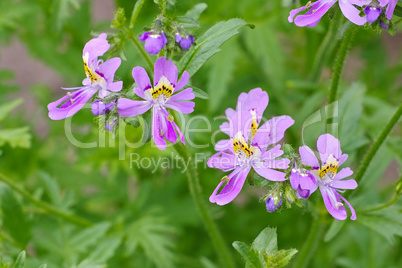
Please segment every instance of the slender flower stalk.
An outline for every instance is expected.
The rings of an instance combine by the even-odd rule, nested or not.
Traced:
[[[354,31],[355,31],[352,25],[351,28],[346,32],[345,36],[342,41],[339,49],[337,58],[334,67],[333,76],[330,87],[329,91],[328,106],[328,111],[326,123],[326,132],[332,133],[327,127],[331,124],[334,116],[334,105],[330,105],[337,99],[337,95],[339,84],[340,79],[344,64],[350,45],[354,35]]]
[[[190,163],[188,168],[186,171],[190,192],[196,205],[202,219],[205,227],[211,239],[216,251],[220,258],[223,266],[221,267],[229,267],[227,268],[235,267],[233,260],[230,253],[218,228],[213,220],[211,215],[204,200],[201,186],[199,182],[198,173],[195,165],[193,161],[191,161],[191,156],[186,147],[181,143],[179,142],[174,144],[174,147],[178,154],[182,157],[183,161]]]
[[[5,183],[17,192],[24,196],[27,199],[36,205],[40,207],[45,211],[50,214],[52,214],[58,217],[75,224],[78,225],[85,227],[89,227],[93,225],[91,222],[71,214],[61,211],[54,207],[37,199],[28,193],[28,192],[21,188],[6,176],[0,173],[0,181],[4,182]]]

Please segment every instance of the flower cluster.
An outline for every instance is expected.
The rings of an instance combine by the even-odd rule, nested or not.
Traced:
[[[103,33],[98,37],[91,40],[85,45],[83,53],[84,67],[87,77],[83,82],[84,87],[70,88],[77,90],[69,93],[59,100],[48,105],[49,117],[54,120],[60,120],[71,116],[78,112],[85,104],[89,100],[98,92],[99,99],[94,100],[91,105],[92,113],[97,116],[105,116],[105,130],[112,131],[118,121],[119,117],[131,117],[143,114],[152,108],[152,132],[155,144],[161,150],[166,148],[165,139],[173,143],[177,141],[178,136],[183,144],[185,143],[184,136],[167,109],[171,109],[184,114],[193,112],[195,103],[191,101],[195,96],[191,88],[184,88],[190,78],[188,72],[184,71],[179,82],[177,68],[172,61],[162,57],[155,62],[154,70],[154,83],[152,84],[145,70],[138,66],[132,69],[132,75],[136,83],[134,93],[144,101],[132,100],[122,97],[124,93],[108,95],[112,92],[119,92],[123,86],[122,81],[114,82],[114,75],[121,62],[120,58],[113,58],[104,62],[97,58],[104,54],[110,47],[106,39],[106,34]]]
[[[398,0],[331,0],[319,0],[314,2],[309,1],[307,5],[290,11],[288,19],[290,23],[294,22],[298,27],[307,26],[311,27],[315,26],[333,5],[337,2],[344,16],[353,23],[357,25],[363,25],[368,22],[369,23],[375,22],[383,12],[384,8],[386,17],[380,19],[380,24],[383,29],[387,29],[388,27],[387,21],[391,20]],[[301,12],[307,10],[306,14],[298,15]]]
[[[342,201],[348,205],[352,213],[351,219],[355,221],[356,217],[353,207],[338,193],[343,189],[353,189],[357,187],[357,183],[353,179],[343,180],[353,174],[349,167],[338,171],[338,167],[344,163],[348,156],[341,152],[339,140],[329,134],[322,135],[318,138],[317,147],[321,161],[319,162],[312,150],[306,146],[299,147],[300,157],[298,161],[294,160],[290,168],[289,165],[291,161],[285,157],[280,144],[275,144],[282,139],[286,130],[295,123],[290,116],[280,116],[272,118],[259,127],[264,111],[268,104],[268,94],[257,87],[248,93],[243,93],[239,96],[236,111],[230,108],[226,110],[226,115],[229,122],[224,122],[220,127],[221,131],[229,136],[229,139],[219,141],[215,147],[217,153],[210,157],[207,163],[209,167],[220,169],[225,172],[231,171],[231,173],[223,178],[210,197],[210,202],[225,205],[232,201],[240,192],[251,169],[264,179],[277,182],[276,186],[266,195],[265,200],[267,210],[272,212],[282,205],[283,199],[290,203],[302,198],[307,198],[318,188],[320,189],[326,208],[333,217],[339,220],[346,220],[346,210]],[[291,187],[280,185],[289,181]],[[287,174],[286,170],[291,170]]]
[[[259,88],[255,88],[248,93],[242,93],[239,97],[236,110],[230,108],[225,111],[229,122],[225,122],[219,127],[223,132],[229,136],[229,140],[222,140],[216,144],[215,148],[218,152],[211,157],[207,163],[209,167],[214,167],[226,171],[233,171],[220,182],[211,196],[210,201],[219,205],[224,205],[232,201],[238,194],[242,188],[248,174],[252,169],[265,179],[272,181],[281,181],[285,180],[285,173],[274,169],[286,170],[289,165],[289,158],[276,159],[284,154],[280,145],[274,145],[284,137],[284,132],[295,122],[290,116],[281,116],[272,118],[259,127],[263,113],[268,104],[268,94]]]

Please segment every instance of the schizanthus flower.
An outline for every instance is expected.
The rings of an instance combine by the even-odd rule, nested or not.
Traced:
[[[299,148],[302,164],[306,166],[310,166],[312,169],[305,172],[313,175],[321,192],[325,205],[329,213],[337,220],[343,220],[347,218],[347,213],[343,203],[346,203],[349,207],[352,214],[351,219],[355,221],[356,217],[354,209],[347,200],[340,195],[343,189],[355,189],[357,185],[356,181],[352,179],[346,180],[342,180],[354,174],[353,172],[349,167],[341,169],[338,173],[338,167],[344,163],[349,156],[346,154],[342,154],[339,140],[329,134],[324,134],[319,137],[317,141],[317,148],[319,152],[321,161],[321,166],[313,151],[308,146],[303,146]]]
[[[83,55],[84,69],[87,77],[81,83],[85,86],[73,88],[64,88],[67,90],[74,90],[76,91],[66,93],[67,95],[56,101],[51,103],[48,105],[49,117],[54,120],[60,120],[71,116],[78,112],[96,92],[100,98],[103,98],[112,92],[120,91],[122,87],[122,81],[114,82],[114,75],[121,63],[121,59],[117,57],[108,60],[104,62],[97,58],[101,56],[108,50],[110,46],[106,39],[107,35],[103,33],[98,37],[91,40],[84,46]]]
[[[195,103],[191,101],[195,96],[190,87],[182,90],[189,80],[189,74],[185,70],[179,82],[178,80],[178,72],[177,67],[173,64],[171,60],[167,60],[164,56],[155,61],[154,72],[154,82],[152,84],[145,70],[138,66],[132,69],[132,74],[137,86],[133,89],[136,95],[143,99],[143,101],[136,101],[124,98],[118,99],[118,112],[121,117],[129,117],[143,114],[152,108],[153,119],[152,128],[152,134],[156,145],[160,150],[164,150],[166,146],[165,138],[169,141],[173,143],[177,141],[177,137],[176,130],[179,135],[182,143],[185,144],[184,136],[167,110],[167,108],[186,114],[193,112]]]
[[[187,35],[183,36],[178,33],[175,34],[175,39],[178,44],[180,45],[182,49],[187,50],[191,47],[192,43],[194,43],[194,37],[191,35]]]
[[[267,148],[281,140],[284,136],[286,129],[293,125],[294,121],[290,116],[283,116],[275,117],[268,121],[258,128],[263,113],[268,104],[268,94],[259,88],[255,88],[248,93],[242,93],[239,97],[236,111],[230,108],[226,110],[229,121],[221,125],[221,130],[228,135],[230,139],[221,141],[216,144],[215,148],[218,152],[209,159],[207,163],[210,168],[214,167],[226,172],[233,171],[220,182],[210,197],[210,202],[220,205],[224,205],[232,201],[238,194],[242,188],[248,174],[252,167],[260,176],[272,181],[281,181],[285,180],[285,173],[274,169],[287,169],[289,164],[289,159],[275,159],[283,155],[283,153],[278,144],[267,151]]]
[[[316,180],[314,176],[305,169],[301,167],[297,167],[296,163],[294,163],[294,167],[292,168],[291,173],[289,177],[289,180],[293,189],[296,191],[296,196],[299,198],[307,198],[317,189]]]
[[[311,27],[315,26],[331,7],[337,2],[339,3],[339,6],[344,16],[352,22],[357,25],[362,25],[366,23],[366,16],[361,17],[360,12],[354,5],[361,7],[368,4],[372,1],[370,0],[319,0],[314,2],[310,2],[305,6],[292,10],[289,15],[288,20],[291,24],[294,20],[294,22],[298,27],[307,26]],[[305,10],[308,9],[308,10],[305,14],[296,16],[300,12]]]
[[[142,42],[146,41],[145,42],[145,46],[144,46],[146,51],[151,54],[158,54],[160,50],[164,48],[164,47],[167,43],[167,39],[165,34],[163,31],[159,33],[151,31],[148,31],[140,35],[139,40]]]

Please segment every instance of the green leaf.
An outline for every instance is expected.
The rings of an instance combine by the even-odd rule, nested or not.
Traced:
[[[97,246],[91,253],[88,258],[89,260],[102,263],[103,262],[107,262],[114,255],[116,250],[120,244],[121,242],[121,238],[113,237],[109,237],[105,239],[102,239],[100,243]]]
[[[25,248],[26,244],[27,244],[31,237],[31,226],[28,220],[22,210],[22,207],[19,201],[17,200],[12,191],[8,186],[2,185],[0,189],[1,200],[2,218],[3,226],[6,231],[14,238],[21,248]]]
[[[13,266],[13,268],[24,268],[25,266],[26,252],[24,251],[22,251],[18,256],[16,261]]]
[[[256,268],[263,268],[257,251],[252,248],[243,242],[235,241],[232,245],[240,254],[249,267]]]
[[[51,14],[53,15],[52,19],[53,19],[56,30],[60,31],[64,25],[67,19],[70,17],[72,8],[76,10],[80,8],[80,4],[78,0],[55,0],[53,1],[52,2],[52,12]]]
[[[395,236],[402,237],[402,206],[393,205],[393,206],[388,207],[381,210],[359,216],[358,221],[359,222],[373,230],[382,236],[391,244],[395,244]]]
[[[260,233],[254,241],[251,247],[259,251],[269,253],[267,254],[272,254],[278,251],[277,243],[277,239],[276,228],[273,228],[267,227]]]
[[[231,20],[220,22],[212,27],[200,37],[197,41],[197,45],[192,47],[188,52],[184,54],[179,63],[179,73],[182,74],[186,70],[191,76],[195,74],[198,70],[209,58],[215,54],[220,51],[220,46],[227,40],[231,37],[237,34],[240,28],[246,25],[245,21],[241,19],[231,19]]]
[[[189,85],[188,87],[193,89],[193,92],[196,98],[205,99],[209,99],[209,95],[206,92],[199,88],[192,86]]]
[[[402,17],[402,7],[398,5],[396,5],[394,11],[393,15],[400,17]]]
[[[175,230],[170,226],[166,224],[164,218],[152,215],[146,215],[133,223],[127,230],[127,235],[125,243],[125,254],[132,255],[139,247],[143,249],[146,256],[158,267],[169,268],[174,266],[174,257],[172,250],[174,246],[174,242],[171,237],[172,233]]]
[[[39,268],[47,268],[47,264],[41,264],[43,265],[39,266]]]
[[[152,136],[152,112],[149,112],[147,113],[141,117],[141,124],[143,129],[142,142],[145,143],[149,142],[151,140]]]
[[[70,242],[70,246],[73,250],[77,252],[81,252],[85,251],[88,247],[98,242],[104,235],[110,227],[110,223],[108,222],[104,222],[96,225],[90,228],[84,230],[80,232],[71,238]]]
[[[177,17],[177,22],[184,28],[199,28],[200,26],[198,21],[192,18],[184,16],[179,16],[181,17]]]
[[[324,240],[325,242],[329,242],[331,240],[337,235],[344,225],[345,221],[333,220],[333,221],[329,229],[325,235]]]
[[[295,254],[298,252],[296,249],[290,249],[288,250],[281,250],[272,255],[266,254],[268,255],[264,255],[266,264],[265,267],[269,267],[276,268],[283,267],[287,265]]]
[[[191,9],[186,12],[185,17],[189,17],[197,21],[198,21],[199,17],[208,6],[206,3],[198,3]]]
[[[125,122],[131,125],[135,128],[137,128],[141,125],[140,120],[138,116],[132,116],[134,117],[130,117],[124,118],[124,120]]]
[[[31,145],[30,141],[31,137],[29,133],[29,128],[27,127],[23,127],[21,128],[0,130],[0,146],[2,146],[6,143],[10,144],[10,146],[14,148],[16,147],[29,148]]]
[[[208,93],[211,97],[209,103],[211,111],[215,111],[221,106],[222,100],[228,91],[228,87],[233,78],[233,74],[235,67],[235,62],[238,56],[238,50],[236,44],[230,41],[223,46],[223,51],[212,58],[208,65],[210,66],[209,71],[207,89]]]
[[[1,105],[0,108],[0,121],[1,121],[8,116],[9,113],[15,108],[20,105],[23,101],[24,100],[20,98],[7,103]]]

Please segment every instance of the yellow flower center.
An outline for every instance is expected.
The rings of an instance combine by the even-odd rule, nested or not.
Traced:
[[[257,131],[258,127],[256,112],[253,110],[250,111],[251,115],[252,113],[253,120],[252,118],[251,130],[252,138],[253,138]]]
[[[150,89],[150,92],[154,100],[158,99],[158,97],[162,96],[162,98],[166,101],[170,98],[172,94],[174,89],[173,86],[168,80],[165,76],[162,76],[159,81],[157,85],[153,88]]]
[[[241,134],[241,132],[238,132],[233,139],[233,146],[236,156],[241,157],[245,156],[247,158],[254,154],[253,150],[250,148]]]
[[[325,177],[323,176],[326,176],[331,179],[333,179],[337,172],[337,170],[339,162],[331,155],[330,155],[328,159],[326,164],[319,170],[319,175],[321,179]]]

